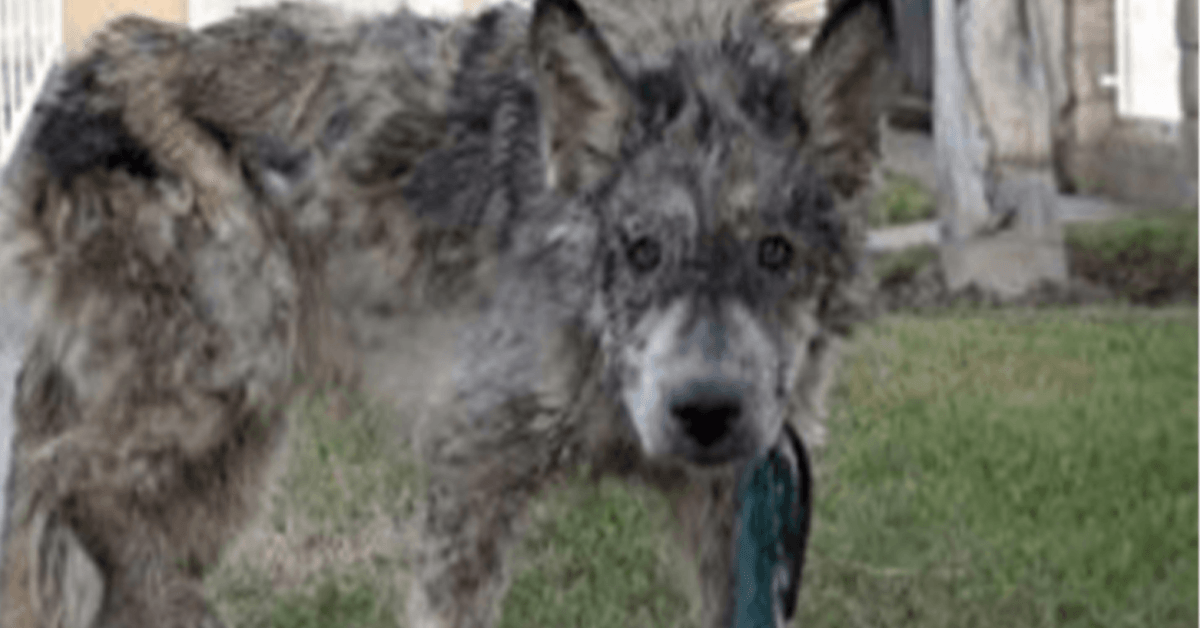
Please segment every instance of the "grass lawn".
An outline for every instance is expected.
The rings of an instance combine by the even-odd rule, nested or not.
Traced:
[[[1198,235],[1197,211],[1186,209],[1146,211],[1142,214],[1103,221],[1065,224],[1064,237],[1069,271],[1072,277],[1106,289],[1118,300],[1142,304],[1161,305],[1172,302],[1196,302]],[[939,256],[936,247],[923,245],[900,250],[876,253],[872,257],[874,273],[883,290],[892,290],[909,284],[923,269],[937,264]],[[875,212],[881,211],[878,198],[888,198],[885,194],[877,198]]]
[[[1195,307],[1143,310],[1108,306],[1083,310],[954,311],[926,317],[888,317],[860,330],[843,365],[827,447],[817,452],[816,513],[797,626],[1196,626],[1197,618],[1197,331]],[[303,407],[292,437],[298,440],[274,505],[209,578],[210,596],[232,627],[396,626],[407,581],[411,502],[419,489],[419,473],[387,446],[380,412],[364,406],[333,426],[320,403]],[[696,626],[694,574],[671,543],[665,505],[661,497],[614,482],[591,488],[579,482],[538,502],[530,535],[518,553],[514,583],[504,607],[502,626]]]
[[[1180,264],[1195,264],[1197,255],[1197,212],[1189,207],[1177,210],[1149,212],[1144,216],[1130,216],[1108,221],[1076,223],[1069,225],[1065,231],[1066,243],[1073,248],[1088,249],[1109,262],[1123,255],[1139,253],[1173,258]]]
[[[1191,208],[1094,223],[1069,224],[1065,232],[1069,265],[1073,274],[1110,288],[1120,297],[1139,302],[1155,303],[1170,299],[1175,294],[1190,293],[1194,298],[1197,282],[1197,259],[1198,245],[1197,212]]]
[[[821,455],[811,564],[802,593],[801,626],[1195,626],[1197,618],[1197,333],[1195,308],[1142,311],[1110,308],[1086,310],[1016,311],[889,319],[862,331],[843,370],[829,446]]]
[[[291,409],[287,454],[279,463],[273,492],[267,496],[258,517],[226,552],[218,566],[206,576],[207,595],[230,628],[395,628],[402,625],[403,598],[408,581],[412,524],[416,503],[421,498],[422,474],[400,429],[402,416],[360,398],[329,389],[297,402]]]
[[[918,180],[899,175],[887,175],[883,186],[874,196],[869,206],[868,215],[868,223],[871,228],[892,227],[936,218],[936,204],[932,194],[923,187]]]

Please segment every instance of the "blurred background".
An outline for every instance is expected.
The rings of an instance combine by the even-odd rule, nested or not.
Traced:
[[[1156,204],[1189,204],[1195,197],[1196,0],[1058,0],[1039,4],[1054,7],[1041,35],[1044,46],[1055,54],[1049,78],[1063,83],[1056,113],[1056,166],[1059,186],[1063,191],[1105,195],[1128,201]],[[42,79],[53,61],[80,50],[90,33],[109,19],[130,11],[199,28],[233,14],[240,8],[267,5],[271,0],[3,0],[0,5],[0,78],[3,110],[0,114],[0,162],[7,160]],[[450,15],[479,10],[494,0],[408,0],[403,3],[420,12]],[[796,0],[785,9],[783,18],[815,26],[827,11],[827,0]],[[387,11],[397,7],[397,0],[338,0],[333,3],[352,11],[366,13]],[[894,0],[904,11],[921,13],[928,22],[940,0]],[[916,61],[930,78],[934,73],[932,54]],[[916,100],[916,126],[931,126]],[[974,5],[999,4],[979,1]]]

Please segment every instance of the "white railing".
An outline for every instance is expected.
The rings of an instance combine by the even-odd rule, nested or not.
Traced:
[[[0,0],[0,168],[6,164],[32,111],[34,103],[51,68],[62,56],[62,27],[63,23],[62,0]]]

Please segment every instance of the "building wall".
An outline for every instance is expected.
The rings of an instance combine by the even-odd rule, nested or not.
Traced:
[[[318,0],[324,3],[340,7],[348,11],[365,14],[390,12],[402,5],[420,13],[430,15],[451,16],[465,11],[470,12],[501,2],[503,0]],[[191,0],[188,10],[188,21],[194,27],[201,27],[230,16],[238,9],[276,4],[281,0]],[[514,0],[519,4],[530,4],[530,0]]]
[[[187,0],[64,0],[63,11],[63,25],[64,45],[68,54],[78,52],[92,32],[111,19],[127,13],[136,13],[164,20],[184,23],[187,19]]]
[[[1067,30],[1067,60],[1074,106],[1068,114],[1068,139],[1060,156],[1068,181],[1078,192],[1107,195],[1130,202],[1159,206],[1195,205],[1197,197],[1194,114],[1190,126],[1186,117],[1190,105],[1184,104],[1184,122],[1123,117],[1118,114],[1118,93],[1114,88],[1117,69],[1116,0],[1071,0]],[[1180,75],[1180,83],[1184,98],[1188,98],[1187,82]],[[1163,37],[1176,42],[1176,33],[1164,32]],[[1195,95],[1192,89],[1190,110],[1195,111]],[[1189,63],[1185,57],[1183,65],[1186,73]]]
[[[1116,104],[1114,92],[1102,84],[1101,77],[1116,74],[1115,26],[1115,8],[1113,0],[1073,0],[1074,5],[1068,33],[1070,50],[1071,80],[1075,103],[1072,119],[1074,138],[1079,146],[1093,146],[1103,139],[1116,120]]]
[[[376,14],[390,12],[403,5],[419,13],[444,16],[456,14],[464,10],[464,5],[468,9],[495,2],[487,0],[317,0],[325,4],[336,6],[353,13]],[[278,4],[281,0],[191,0],[189,8],[188,21],[193,27],[202,27],[233,15],[237,9],[267,6]]]
[[[1183,121],[1171,123],[1119,117],[1117,93],[1101,78],[1117,74],[1116,9],[1119,0],[1063,0],[1067,6],[1064,61],[1071,97],[1062,122],[1068,127],[1060,131],[1059,168],[1065,184],[1081,192],[1106,194],[1134,202],[1168,205],[1196,204],[1196,0],[1179,0],[1177,33],[1163,33],[1164,37],[1181,42],[1182,50],[1180,81]],[[199,27],[232,14],[237,8],[273,4],[274,0],[64,0],[64,44],[68,53],[79,52],[90,33],[110,19],[131,12]],[[408,0],[404,3],[419,11],[445,14],[476,10],[497,0]],[[366,12],[383,11],[400,4],[401,0],[332,0],[347,9]],[[794,3],[799,9],[817,5],[818,0],[802,0]]]

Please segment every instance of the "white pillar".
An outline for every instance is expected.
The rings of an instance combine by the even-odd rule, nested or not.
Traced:
[[[1177,11],[1177,31],[1179,44],[1181,48],[1180,79],[1180,95],[1183,115],[1181,134],[1185,159],[1187,160],[1187,170],[1193,176],[1197,176],[1197,82],[1198,76],[1197,51],[1198,43],[1197,4],[1196,0],[1178,0]]]
[[[948,236],[954,241],[967,240],[985,224],[989,213],[984,190],[988,145],[974,107],[966,106],[963,101],[970,95],[969,78],[959,50],[970,42],[960,42],[960,23],[968,23],[972,16],[969,3],[958,10],[958,0],[934,0],[934,133],[939,194],[939,207],[943,208],[942,217]]]
[[[934,23],[935,50],[934,123],[940,209],[947,239],[942,251],[943,267],[951,290],[973,283],[1004,296],[1016,296],[1042,280],[1066,281],[1066,265],[1061,232],[1054,210],[1057,191],[1052,169],[1052,131],[1059,98],[1065,98],[1061,54],[1062,28],[1061,9],[1053,14],[1038,0],[935,0]]]

